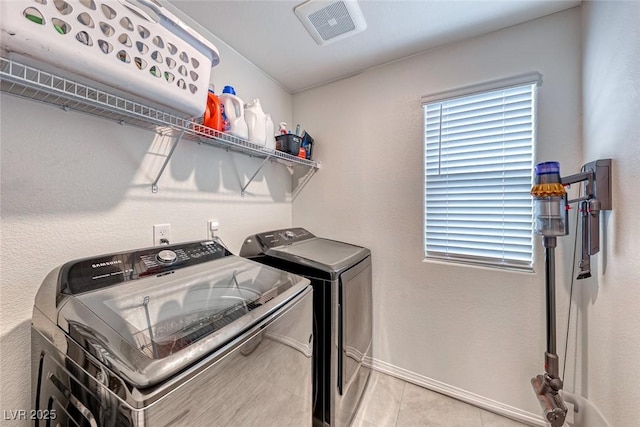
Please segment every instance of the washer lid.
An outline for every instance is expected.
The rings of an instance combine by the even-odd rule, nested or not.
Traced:
[[[283,259],[300,264],[306,265],[326,271],[334,272],[339,271],[349,267],[367,257],[371,252],[366,248],[342,242],[321,238],[312,238],[312,239],[296,242],[286,246],[282,246],[268,250],[267,255]]]
[[[277,311],[309,285],[307,279],[236,256],[227,256],[216,260],[158,275],[138,279],[71,296],[61,309],[58,318],[58,325],[85,348],[102,360],[134,386],[145,387],[159,383],[203,358],[216,352],[243,332]]]

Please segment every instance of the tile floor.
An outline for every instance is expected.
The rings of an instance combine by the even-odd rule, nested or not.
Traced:
[[[525,427],[526,425],[446,396],[373,370],[368,386],[358,411],[351,427],[472,427]]]

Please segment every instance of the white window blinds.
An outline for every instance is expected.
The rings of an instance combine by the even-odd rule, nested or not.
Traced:
[[[425,199],[424,238],[425,257],[520,269],[531,270],[533,261],[532,202],[530,192],[532,181],[536,83],[530,79],[528,83],[520,83],[501,89],[485,90],[480,93],[424,103]]]

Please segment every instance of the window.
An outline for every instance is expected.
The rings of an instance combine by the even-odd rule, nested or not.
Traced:
[[[532,200],[530,194],[532,183],[536,88],[541,82],[541,76],[537,73],[526,75],[423,98],[424,124],[424,170],[425,180],[424,195],[424,242],[425,258],[478,264],[531,271],[533,262]]]

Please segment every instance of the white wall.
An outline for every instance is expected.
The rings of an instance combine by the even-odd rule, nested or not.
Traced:
[[[613,210],[606,215],[604,222],[602,252],[597,265],[597,272],[585,292],[581,310],[584,314],[588,355],[585,365],[587,380],[581,393],[592,401],[612,426],[637,426],[640,418],[640,265],[638,261],[640,234],[638,187],[640,183],[640,26],[640,1],[586,2],[583,6],[583,51],[584,157],[585,161],[601,158],[613,158]]]
[[[578,172],[581,162],[580,10],[576,8],[442,48],[367,71],[354,77],[294,95],[294,118],[317,140],[316,155],[324,165],[293,204],[293,223],[323,236],[354,242],[372,248],[374,267],[374,363],[382,369],[449,392],[531,422],[539,422],[541,411],[530,385],[530,378],[542,372],[545,347],[544,265],[540,240],[536,239],[536,274],[518,273],[444,263],[423,262],[422,235],[423,193],[421,96],[432,93],[531,71],[542,72],[544,82],[539,91],[536,161],[560,160],[563,174]],[[570,268],[571,236],[561,241],[558,251],[558,324],[559,350],[563,353]]]
[[[48,106],[3,94],[0,99],[1,153],[1,275],[0,296],[1,410],[30,409],[29,327],[34,296],[45,275],[56,266],[71,259],[152,245],[152,224],[171,223],[172,242],[206,239],[206,219],[220,219],[220,237],[237,253],[244,238],[251,233],[290,226],[291,222],[291,179],[288,170],[279,164],[268,164],[249,187],[245,197],[240,196],[240,182],[245,182],[261,164],[261,160],[186,141],[181,142],[159,182],[159,193],[152,195],[151,184],[156,177],[173,141],[151,132]],[[273,113],[274,120],[292,122],[291,96],[254,66],[221,43],[214,41],[220,49],[221,65],[213,69],[213,81],[220,90],[224,84],[234,84],[241,96],[261,98],[264,110]]]
[[[640,12],[638,2],[587,2],[582,8],[583,46],[581,59],[580,9],[577,8],[409,58],[294,96],[295,118],[289,94],[235,52],[218,41],[222,62],[211,77],[218,91],[232,83],[245,100],[258,97],[275,122],[301,123],[317,140],[315,155],[324,165],[293,203],[293,222],[321,235],[370,246],[374,256],[374,362],[381,368],[443,390],[536,423],[540,411],[528,380],[542,371],[544,340],[544,284],[541,244],[537,241],[536,275],[422,262],[422,155],[420,95],[531,71],[542,72],[544,82],[539,91],[537,161],[560,160],[563,174],[575,173],[583,162],[606,157],[614,158],[614,209],[604,220],[603,251],[597,258],[596,277],[576,288],[578,310],[572,313],[566,388],[591,399],[613,426],[634,426],[640,418],[639,310],[640,272],[636,259],[640,230],[637,198],[631,197],[639,183],[640,149],[639,101],[640,37],[637,22]],[[260,164],[258,160],[187,142],[181,143],[159,183],[159,194],[149,191],[172,141],[141,130],[3,95],[0,99],[1,162],[0,285],[0,409],[30,408],[29,327],[33,297],[45,274],[58,264],[77,257],[151,245],[151,224],[171,222],[173,242],[204,238],[206,219],[220,218],[222,239],[236,252],[246,234],[291,225],[290,178],[285,168],[269,164],[241,198],[239,188]],[[572,236],[560,239],[558,275],[558,352],[563,355]]]

